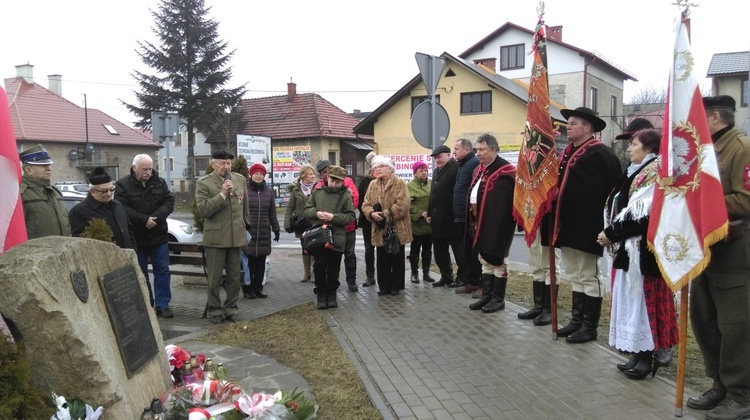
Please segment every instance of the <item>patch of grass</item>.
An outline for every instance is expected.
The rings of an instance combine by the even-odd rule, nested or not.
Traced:
[[[353,365],[313,303],[309,302],[250,322],[241,322],[225,329],[199,338],[202,341],[249,349],[275,359],[280,363],[296,370],[310,383],[314,394],[320,407],[318,419],[375,419],[381,417],[378,411],[370,401],[363,384]]]
[[[706,377],[701,353],[693,336],[692,329],[688,318],[687,338],[686,345],[687,351],[685,371],[685,386],[697,392],[702,392],[712,387],[712,380]],[[532,285],[532,278],[529,274],[515,271],[511,271],[506,293],[506,299],[528,309],[533,306]],[[558,325],[565,326],[570,321],[572,289],[569,281],[558,282]],[[613,347],[609,346],[609,330],[611,297],[609,294],[604,297],[597,341],[601,344],[616,351]],[[660,367],[657,374],[675,382],[677,378],[677,367],[679,346],[674,346],[673,351],[673,361],[668,367]],[[618,361],[612,360],[613,369]],[[679,316],[679,301],[677,309]]]

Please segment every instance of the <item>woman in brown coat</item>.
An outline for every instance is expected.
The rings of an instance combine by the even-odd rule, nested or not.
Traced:
[[[377,279],[379,288],[378,295],[398,295],[400,290],[405,289],[405,263],[404,244],[412,242],[411,220],[409,212],[410,202],[407,184],[394,173],[395,167],[393,162],[385,156],[375,156],[372,161],[372,168],[376,178],[370,185],[365,196],[361,211],[372,224],[372,243],[376,248],[377,261],[376,265]],[[383,236],[386,230],[387,223],[392,223],[400,243],[400,252],[396,255],[389,255],[385,252]]]

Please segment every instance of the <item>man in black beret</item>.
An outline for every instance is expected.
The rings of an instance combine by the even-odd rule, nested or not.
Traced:
[[[464,280],[468,278],[467,268],[465,262],[465,248],[463,242],[463,231],[464,223],[456,223],[453,205],[453,193],[456,183],[459,164],[451,155],[451,149],[445,145],[437,146],[430,155],[435,159],[435,168],[433,172],[426,220],[431,226],[433,241],[433,252],[436,264],[439,268],[441,275],[440,281],[433,283],[433,287],[447,286],[453,284],[453,266],[451,262],[449,248],[451,248],[458,268],[457,275]]]
[[[734,126],[735,100],[728,95],[703,98],[709,129],[714,145],[729,222],[729,235],[726,240],[712,247],[712,256],[705,270],[691,282],[690,299],[690,317],[695,337],[703,356],[707,376],[713,380],[713,387],[699,396],[689,398],[687,404],[690,408],[708,410],[706,419],[740,419],[750,415],[750,268],[746,251],[750,248],[750,139]]]
[[[607,125],[590,108],[580,107],[575,109],[562,109],[561,114],[568,120],[567,135],[569,142],[560,159],[558,186],[558,193],[552,213],[554,217],[553,245],[561,249],[562,263],[572,282],[572,319],[568,325],[558,330],[558,336],[565,337],[568,343],[583,343],[596,339],[599,319],[601,314],[602,298],[606,288],[598,268],[598,260],[603,254],[603,248],[597,242],[598,235],[603,229],[603,210],[606,199],[621,174],[621,165],[613,150],[595,137],[595,132],[601,132]],[[549,223],[542,223],[542,244],[547,246],[548,235],[545,228]]]
[[[217,150],[212,153],[211,165],[214,171],[199,178],[196,183],[196,202],[199,215],[204,219],[203,240],[207,269],[207,312],[212,323],[219,324],[225,319],[231,322],[239,322],[238,304],[241,287],[240,270],[241,262],[240,249],[247,244],[246,227],[250,221],[246,190],[247,180],[242,174],[230,172],[233,155],[224,150]],[[226,279],[224,288],[227,295],[222,305],[220,294],[222,271],[226,270]]]

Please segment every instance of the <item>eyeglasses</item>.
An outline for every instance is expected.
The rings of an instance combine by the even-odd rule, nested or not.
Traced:
[[[99,193],[106,194],[107,192],[112,193],[114,193],[116,189],[115,187],[111,187],[111,188],[100,189],[92,188],[89,190],[95,191]]]

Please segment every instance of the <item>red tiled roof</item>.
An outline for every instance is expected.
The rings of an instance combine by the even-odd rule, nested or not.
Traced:
[[[290,102],[287,95],[247,99],[242,100],[237,109],[241,114],[240,132],[244,134],[269,136],[273,139],[293,139],[325,137],[343,139],[355,139],[372,140],[372,136],[365,136],[354,134],[353,129],[360,121],[315,93],[308,93],[295,95],[294,99]]]
[[[161,148],[160,144],[145,136],[139,131],[126,125],[99,110],[89,108],[86,116],[86,110],[36,83],[28,83],[21,76],[4,80],[14,132],[17,141],[32,141],[81,144],[86,142],[86,119],[88,119],[88,141],[92,144],[137,146],[151,148]],[[111,134],[103,125],[110,125],[119,134]]]

